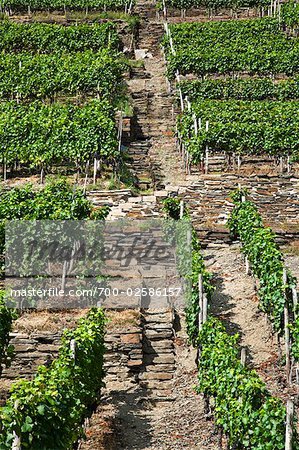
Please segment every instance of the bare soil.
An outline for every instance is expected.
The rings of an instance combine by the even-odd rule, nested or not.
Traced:
[[[217,434],[211,421],[205,416],[202,396],[197,394],[194,389],[197,382],[197,370],[195,362],[196,352],[190,349],[184,336],[179,336],[176,340],[177,366],[174,383],[173,393],[175,397],[174,401],[153,404],[145,397],[145,393],[137,388],[123,387],[116,391],[104,391],[101,403],[92,416],[86,430],[86,440],[80,443],[80,450],[179,450],[183,449],[196,450],[217,450]]]
[[[253,277],[246,275],[244,259],[238,244],[219,248],[207,248],[204,252],[207,268],[213,275],[213,279],[216,289],[212,297],[211,310],[212,314],[221,318],[232,333],[240,333],[240,345],[247,349],[247,364],[258,372],[272,394],[284,400],[293,397],[297,397],[299,393],[298,386],[288,386],[283,365],[283,357],[280,353],[277,343],[277,338],[272,331],[272,327],[264,313],[258,308],[258,298]],[[299,256],[286,256],[286,263],[293,271],[294,275],[299,275],[298,263]]]

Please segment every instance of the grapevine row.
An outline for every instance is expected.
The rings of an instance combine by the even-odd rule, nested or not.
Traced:
[[[271,229],[264,226],[261,216],[258,211],[257,207],[250,201],[242,201],[243,190],[236,190],[232,196],[235,206],[228,221],[228,226],[232,236],[239,238],[242,243],[242,250],[248,258],[253,273],[259,281],[259,286],[258,291],[260,303],[260,309],[267,314],[272,324],[275,331],[282,333],[284,329],[284,308],[286,301],[291,312],[293,308],[292,295],[292,288],[296,288],[296,280],[288,270],[287,275],[287,280],[285,284],[283,274],[285,266],[283,256],[279,248],[275,242],[275,235]]]
[[[28,53],[10,54],[0,54],[0,97],[8,99],[13,98],[21,99],[52,98],[55,94],[66,95],[73,95],[79,92],[87,94],[92,93],[97,93],[110,99],[114,99],[120,88],[123,65],[118,58],[118,55],[108,50],[104,49],[96,54],[91,51],[79,53],[59,55],[55,54],[50,54],[32,55]]]
[[[198,319],[200,310],[199,303],[198,278],[200,274],[203,279],[203,285],[204,291],[207,293],[209,300],[213,290],[211,283],[211,274],[206,270],[199,240],[195,231],[192,228],[192,237],[190,245],[192,250],[191,257],[191,267],[184,267],[184,262],[189,260],[184,251],[185,248],[181,249],[182,243],[176,242],[179,253],[178,258],[178,262],[180,265],[180,275],[190,282],[190,288],[186,293],[186,317],[187,329],[190,341],[193,345],[197,345],[199,324]],[[165,199],[163,209],[169,219],[176,220],[180,220],[180,200],[177,198],[169,198]],[[183,218],[189,226],[190,224],[190,218],[188,210],[185,208]],[[183,247],[185,247],[185,241],[184,239]]]
[[[120,40],[115,25],[110,22],[100,24],[96,23],[92,24],[82,24],[66,26],[55,24],[46,24],[34,23],[20,24],[6,20],[0,23],[0,51],[5,52],[22,52],[26,51],[30,52],[49,53],[56,52],[56,53],[84,51],[89,50],[97,51],[104,48],[108,48],[117,50],[120,44]]]
[[[6,306],[5,299],[5,292],[0,289],[0,375],[1,377],[3,366],[7,365],[9,359],[12,355],[12,348],[9,344],[9,334],[12,328],[12,322],[14,318],[14,312]],[[1,231],[1,224],[0,229]]]
[[[226,79],[207,79],[202,81],[198,80],[188,81],[181,81],[178,85],[184,95],[192,102],[209,99],[214,100],[229,100],[229,99],[250,101],[273,100],[286,101],[288,100],[299,99],[299,78],[289,79],[277,82],[269,78],[257,78],[235,79],[230,78]]]
[[[199,163],[207,147],[212,151],[222,151],[241,154],[268,154],[274,156],[290,155],[295,162],[299,157],[299,144],[297,130],[299,125],[298,116],[299,109],[297,102],[261,101],[244,101],[232,100],[224,101],[204,100],[193,103],[191,110],[185,110],[178,119],[177,128],[183,143],[194,163]],[[208,120],[208,127],[205,126]]]
[[[290,0],[285,3],[282,4],[281,11],[281,23],[286,26],[293,29],[298,27],[299,23],[299,4],[294,0]]]
[[[266,449],[285,450],[285,433],[286,411],[285,407],[281,400],[271,396],[265,385],[256,372],[245,367],[239,359],[238,335],[229,335],[220,320],[211,317],[204,325],[199,334],[200,351],[199,372],[199,382],[198,391],[203,393],[208,397],[213,397],[215,402],[213,409],[217,424],[224,432],[228,438],[229,445],[236,449],[249,449],[262,450]],[[299,442],[297,434],[294,428],[293,444],[293,450],[299,450]]]
[[[216,10],[223,8],[230,8],[235,9],[245,7],[260,7],[269,5],[269,0],[166,0],[165,2],[166,6],[174,8],[184,9],[195,8],[207,8],[211,9]]]
[[[54,180],[50,180],[42,189],[35,189],[29,184],[22,187],[18,187],[8,190],[0,191],[0,255],[4,255],[5,233],[5,224],[7,220],[75,220],[94,219],[103,220],[109,211],[106,207],[94,210],[91,203],[86,197],[82,190],[75,188],[62,179]],[[4,270],[1,266],[0,270]]]
[[[169,26],[175,52],[170,52],[169,37],[165,37],[163,43],[167,53],[169,78],[173,78],[178,70],[183,75],[192,73],[199,76],[204,76],[208,74],[226,74],[247,72],[251,74],[267,75],[283,73],[287,75],[297,74],[299,70],[299,38],[288,38],[280,29],[278,20],[268,17],[262,19],[220,22],[194,23],[184,23]]]
[[[13,386],[11,395],[5,406],[0,409],[0,449],[11,449],[17,437],[23,448],[29,448],[33,450],[48,449],[63,450],[67,448],[71,448],[82,434],[82,421],[91,406],[99,396],[103,377],[103,364],[105,317],[101,309],[94,309],[89,312],[86,318],[81,319],[75,330],[68,330],[64,332],[58,358],[53,362],[49,368],[42,366],[38,369],[38,373],[32,381],[20,381]],[[75,344],[73,352],[71,342]]]
[[[98,10],[120,10],[127,9],[134,4],[134,1],[130,2],[129,0],[1,0],[0,5],[2,9],[9,9],[15,11],[27,11],[29,7],[32,10],[52,10],[50,11],[60,10],[65,11],[66,9],[71,10],[84,10],[87,8]]]
[[[13,102],[0,103],[0,129],[1,151],[0,161],[8,166],[17,163],[28,167],[49,169],[56,165],[64,164],[83,170],[87,162],[95,158],[110,161],[120,157],[114,118],[114,109],[105,101],[93,100],[83,106],[63,105],[56,103],[51,105],[35,102],[28,105],[17,105]]]

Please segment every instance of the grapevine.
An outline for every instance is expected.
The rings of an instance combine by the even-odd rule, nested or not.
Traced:
[[[231,8],[235,9],[245,7],[249,7],[268,6],[269,3],[268,0],[166,0],[166,6],[174,8],[186,9],[193,8],[202,8],[200,7],[216,10],[223,8]]]
[[[181,81],[178,85],[184,95],[188,97],[190,101],[195,103],[201,100],[205,100],[209,99],[214,100],[241,100],[250,101],[273,100],[286,101],[288,100],[299,99],[299,79],[295,78],[276,82],[269,78],[261,78],[233,79],[229,78],[227,79],[214,79],[187,81]]]
[[[224,151],[229,153],[246,154],[268,154],[275,157],[290,155],[293,162],[299,159],[299,144],[297,136],[297,130],[299,126],[298,115],[299,110],[297,102],[263,101],[248,101],[228,100],[223,102],[215,100],[204,100],[193,103],[191,111],[186,110],[178,120],[177,127],[186,149],[191,156],[194,163],[199,163],[208,145],[210,151]],[[201,120],[201,126],[196,130],[194,124],[194,117]],[[209,121],[208,131],[205,126],[205,121]]]
[[[105,101],[93,100],[83,106],[63,105],[56,103],[51,105],[35,102],[28,105],[17,105],[13,102],[0,104],[0,123],[1,151],[0,162],[12,165],[17,161],[22,166],[28,166],[35,169],[42,168],[50,170],[54,165],[63,164],[83,169],[88,161],[93,160],[96,151],[99,159],[104,159],[109,162],[119,157],[115,124],[114,119],[114,109]]]
[[[95,93],[110,100],[114,100],[122,86],[121,79],[124,66],[117,54],[108,49],[104,49],[98,52],[86,51],[81,53],[57,54],[39,54],[33,55],[29,53],[5,54],[0,54],[0,97],[7,99],[11,98],[28,100],[49,98],[53,100],[55,95],[64,95],[68,96],[80,93],[87,94]]]
[[[74,52],[90,50],[97,51],[106,48],[117,50],[120,44],[120,40],[116,30],[116,26],[110,22],[99,24],[95,23],[90,25],[84,24],[66,26],[54,24],[45,24],[35,23],[21,24],[3,20],[0,24],[0,50],[6,52],[23,52],[54,53]]]
[[[81,423],[89,408],[99,396],[102,387],[105,319],[104,313],[99,309],[91,309],[86,318],[81,319],[76,329],[65,331],[63,337],[58,357],[49,368],[42,366],[38,369],[38,373],[32,381],[19,381],[13,386],[11,395],[5,406],[0,409],[0,446],[3,450],[12,448],[13,431],[21,438],[22,447],[33,450],[48,449],[63,450],[71,447],[82,434]],[[76,342],[74,359],[70,346],[71,340]]]
[[[9,334],[12,328],[12,322],[15,317],[15,313],[5,305],[5,295],[6,295],[4,291],[0,290],[0,377],[1,375],[3,366],[7,366],[11,357],[13,353],[13,347],[9,345]]]
[[[289,271],[287,274],[287,284],[286,286],[283,279],[284,263],[283,256],[274,240],[275,236],[271,229],[264,226],[260,215],[255,205],[249,201],[241,201],[242,191],[237,191],[232,195],[235,206],[228,221],[228,226],[231,233],[234,237],[239,237],[242,243],[242,250],[249,260],[253,273],[259,280],[260,285],[258,291],[261,310],[267,314],[273,325],[274,330],[282,333],[284,329],[284,306],[287,298],[290,309],[292,305],[291,298],[291,289],[296,286],[296,280]]]
[[[169,38],[165,35],[163,43],[167,53],[169,78],[174,78],[177,70],[183,75],[188,74],[194,74],[202,77],[209,74],[228,74],[226,75],[245,73],[263,75],[272,75],[284,73],[289,76],[299,72],[299,39],[287,37],[285,33],[281,31],[278,20],[268,17],[261,19],[220,22],[194,23],[186,23],[169,26],[175,50],[175,55],[170,51]]]
[[[230,446],[238,450],[243,448],[259,450],[265,449],[278,450],[285,450],[285,429],[286,411],[282,401],[271,396],[264,383],[255,372],[243,366],[240,361],[238,343],[239,335],[228,335],[223,324],[217,318],[210,318],[204,325],[199,334],[200,352],[198,392],[202,392],[215,399],[215,411],[216,422],[223,430],[228,437]],[[293,449],[298,450],[299,446],[298,437],[294,429]]]
[[[27,11],[30,6],[30,10],[52,10],[50,11],[61,10],[66,11],[66,9],[71,10],[86,10],[86,8],[89,8],[97,10],[122,10],[129,7],[130,3],[128,0],[50,0],[1,0],[1,7],[4,9],[10,9],[16,11]],[[134,3],[132,1],[132,6]]]

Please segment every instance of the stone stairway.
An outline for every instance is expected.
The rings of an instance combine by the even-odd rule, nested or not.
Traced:
[[[149,152],[151,145],[150,140],[139,140],[131,142],[130,143],[126,154],[127,158],[127,167],[130,171],[134,180],[136,186],[141,190],[147,190],[153,188],[153,176],[152,169],[149,157]]]
[[[171,96],[168,91],[167,83],[165,77],[165,65],[160,50],[160,42],[164,32],[163,26],[161,22],[148,22],[148,14],[147,19],[143,19],[140,29],[138,39],[136,45],[136,58],[143,58],[143,67],[134,68],[131,72],[131,77],[128,81],[128,89],[132,99],[134,112],[131,122],[131,139],[127,146],[128,166],[130,170],[136,178],[136,184],[140,189],[163,188],[163,184],[159,178],[159,173],[156,163],[152,161],[151,155],[152,147],[161,136],[166,136],[172,139],[174,124],[172,110],[173,101]],[[154,8],[154,4],[146,1],[143,6],[147,12]]]
[[[172,311],[163,309],[155,310],[143,310],[143,341],[144,369],[140,376],[140,384],[146,391],[152,402],[159,401],[165,401],[174,400],[173,393],[173,378],[175,370],[174,332],[173,328],[174,316]]]
[[[106,344],[107,352],[105,356],[105,368],[107,373],[105,379],[106,387],[104,393],[110,393],[119,389],[138,389],[138,394],[141,399],[145,399],[154,403],[158,402],[173,401],[174,397],[172,392],[176,358],[174,342],[174,317],[173,312],[169,309],[162,308],[158,310],[154,309],[147,309],[141,311],[139,324],[135,324],[115,331],[109,329],[105,340]]]

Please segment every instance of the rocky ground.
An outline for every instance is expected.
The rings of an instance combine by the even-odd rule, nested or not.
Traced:
[[[176,358],[177,363],[173,387],[174,402],[162,402],[154,404],[144,396],[144,392],[137,388],[128,387],[124,389],[112,392],[105,391],[101,404],[91,418],[86,434],[86,441],[81,443],[80,450],[180,450],[185,448],[191,450],[216,450],[218,438],[212,421],[204,415],[203,397],[195,393],[194,388],[197,381],[197,370],[195,362],[196,352],[187,345],[185,332],[179,332],[175,340]]]

